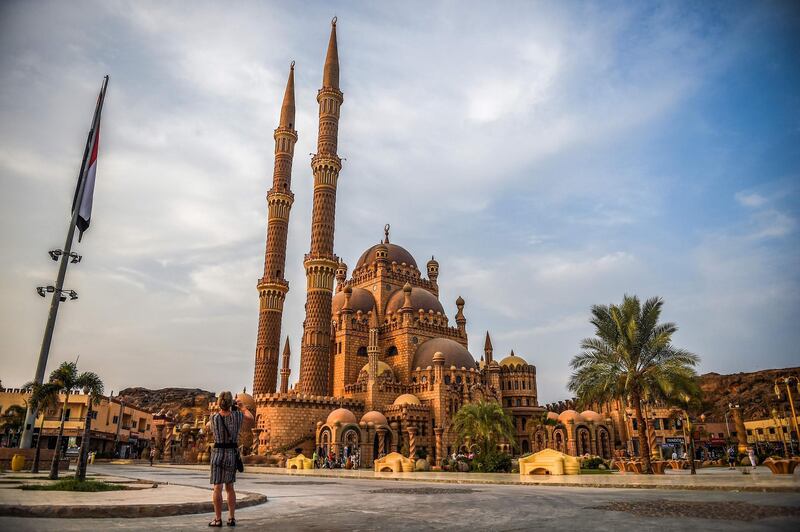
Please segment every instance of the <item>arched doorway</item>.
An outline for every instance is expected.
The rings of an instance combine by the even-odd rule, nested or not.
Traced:
[[[556,429],[554,432],[554,440],[555,450],[564,453],[565,451],[565,437],[563,429]]]
[[[344,456],[351,456],[354,451],[358,450],[359,443],[360,437],[358,431],[352,428],[344,432],[342,439],[342,452]]]
[[[577,451],[578,455],[591,454],[590,434],[588,429],[584,427],[579,427],[576,432],[577,440]]]
[[[331,449],[331,434],[329,428],[324,428],[320,435],[320,444],[324,456],[328,455]]]
[[[599,439],[598,446],[598,450],[601,457],[607,459],[611,458],[611,449],[609,433],[605,428],[601,428],[598,432]]]
[[[521,449],[523,454],[528,454],[530,451],[530,445],[528,441],[528,440],[523,439],[525,440],[522,440]]]

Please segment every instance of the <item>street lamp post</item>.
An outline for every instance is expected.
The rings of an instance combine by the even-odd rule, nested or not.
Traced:
[[[788,458],[788,454],[787,445],[783,433],[783,429],[782,422],[779,422],[778,413],[777,408],[772,408],[771,413],[774,422],[779,433],[784,450],[784,456]]]
[[[792,424],[794,425],[795,433],[800,439],[800,430],[798,427],[797,416],[794,405],[791,388],[792,380],[800,394],[800,379],[796,376],[790,375],[776,378],[775,381],[775,385],[774,389],[777,396],[780,400],[781,396],[780,384],[785,385],[788,399],[792,415]],[[790,431],[789,436],[790,441],[792,444],[792,452],[794,455],[792,435]]]

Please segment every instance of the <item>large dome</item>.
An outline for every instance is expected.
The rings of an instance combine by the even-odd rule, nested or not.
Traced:
[[[333,425],[336,421],[343,425],[351,423],[357,423],[356,417],[350,410],[343,408],[338,408],[330,413],[325,422],[329,425]]]
[[[385,246],[388,251],[388,263],[395,262],[399,264],[404,262],[408,265],[417,268],[416,262],[412,255],[404,248],[398,245],[390,243],[383,244],[377,244],[371,247],[364,252],[359,259],[356,265],[356,269],[376,261],[376,249],[379,246]]]
[[[412,367],[415,368],[419,367],[423,369],[433,365],[433,357],[436,352],[441,352],[445,358],[444,367],[456,366],[458,368],[464,367],[468,369],[475,367],[475,361],[469,351],[460,344],[452,340],[444,338],[435,338],[426,341],[419,346],[416,351]]]
[[[431,310],[445,314],[443,306],[436,296],[424,288],[416,287],[411,287],[411,304],[415,313],[421,309],[427,312]],[[396,313],[401,309],[404,303],[404,290],[398,290],[391,295],[386,305],[385,312],[389,312]]]
[[[371,292],[365,289],[355,287],[357,288],[352,288],[352,293],[350,299],[350,307],[354,313],[360,310],[364,313],[371,311],[375,307],[375,302]],[[344,291],[340,291],[332,298],[332,313],[334,317],[343,307],[346,299]]]

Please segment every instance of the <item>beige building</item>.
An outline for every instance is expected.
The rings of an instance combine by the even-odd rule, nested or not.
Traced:
[[[116,398],[110,398],[103,396],[99,403],[92,405],[91,443],[89,449],[105,454],[111,455],[117,447],[122,458],[140,454],[142,450],[150,445],[152,433],[153,414],[120,403]],[[70,394],[65,406],[65,395],[60,396],[59,404],[55,409],[39,413],[34,426],[34,438],[38,437],[42,421],[44,415],[43,438],[43,448],[55,448],[62,412],[66,409],[63,444],[65,450],[70,453],[79,446],[83,435],[88,406],[89,396],[81,393]],[[0,413],[4,412],[12,405],[26,406],[28,395],[23,389],[3,389],[0,393]]]
[[[784,416],[775,418],[746,421],[744,423],[746,431],[748,444],[759,446],[768,443],[770,448],[782,450],[784,443],[788,447],[793,447],[796,454],[798,451],[798,439],[794,424],[790,416]],[[800,415],[796,421],[800,424]]]

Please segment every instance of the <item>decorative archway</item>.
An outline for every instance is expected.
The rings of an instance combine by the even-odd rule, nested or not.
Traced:
[[[530,452],[530,445],[528,441],[529,440],[523,439],[521,445],[521,450],[523,454],[526,454]]]
[[[591,436],[589,430],[585,426],[577,427],[576,433],[577,453],[578,455],[591,454]]]
[[[605,427],[598,428],[598,449],[599,455],[603,458],[607,459],[611,458],[611,448],[610,435]]]
[[[351,455],[354,451],[358,449],[360,439],[360,435],[358,431],[354,428],[348,428],[344,433],[342,437],[342,453],[347,455]]]
[[[320,437],[320,446],[324,455],[327,456],[331,450],[331,435],[330,431],[327,427],[322,430]]]
[[[565,443],[566,438],[565,437],[564,429],[560,428],[554,431],[554,448],[558,451],[564,453],[566,452]]]
[[[534,434],[534,448],[536,452],[543,450],[545,447],[545,439],[543,431],[539,430]]]

